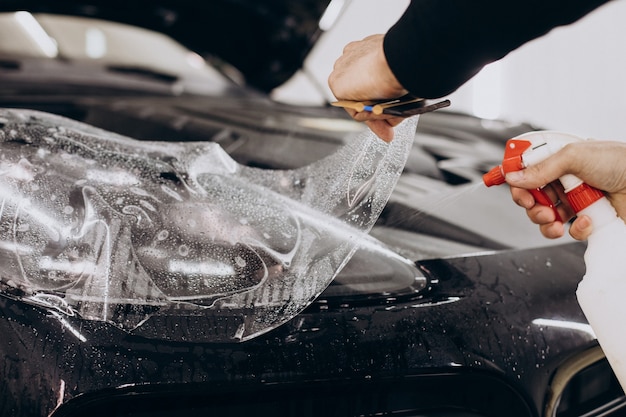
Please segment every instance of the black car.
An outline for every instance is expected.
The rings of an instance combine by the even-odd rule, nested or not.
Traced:
[[[253,2],[229,0],[209,5],[159,2],[4,2],[0,7],[0,285],[1,415],[6,416],[379,416],[625,416],[626,399],[576,301],[575,290],[584,273],[584,242],[544,240],[511,201],[507,188],[485,189],[481,176],[501,160],[505,140],[535,128],[531,125],[482,120],[444,109],[409,120],[409,138],[398,138],[388,149],[406,144],[403,163],[391,162],[388,178],[370,160],[350,157],[371,134],[333,106],[296,106],[272,101],[267,94],[297,70],[320,33],[317,23],[328,2]],[[334,201],[339,160],[368,168],[349,172],[348,180],[359,179],[332,205],[318,200]],[[304,265],[297,278],[320,283],[306,293],[288,272]],[[284,291],[260,307],[267,286]],[[245,25],[257,35],[253,43],[240,29]],[[290,257],[298,246],[302,257]]]

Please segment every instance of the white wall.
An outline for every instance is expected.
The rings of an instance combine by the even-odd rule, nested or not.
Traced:
[[[454,110],[480,113],[512,120],[529,121],[543,128],[561,130],[586,137],[626,140],[626,24],[626,0],[614,0],[570,26],[558,28],[541,38],[528,43],[495,64],[486,68],[472,80],[450,96]],[[332,100],[332,96],[325,83],[334,62],[347,42],[360,39],[370,34],[383,32],[396,21],[408,4],[408,0],[352,0],[335,26],[324,35],[307,61],[307,75],[300,74],[275,93],[276,98],[286,101],[317,101]],[[485,108],[485,104],[491,104],[491,109]]]
[[[626,140],[626,37],[626,1],[614,1],[601,7],[572,25],[557,28],[544,37],[532,41],[513,52],[499,62],[501,111],[499,116],[509,119],[530,121],[544,128],[562,130],[586,137]],[[457,92],[450,98],[466,111],[472,111],[477,92],[475,88],[484,74],[480,74]],[[492,86],[497,81],[492,79]]]

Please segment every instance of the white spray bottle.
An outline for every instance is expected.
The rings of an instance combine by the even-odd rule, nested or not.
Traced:
[[[602,192],[584,183],[578,177],[568,174],[559,178],[565,190],[569,203],[577,214],[590,216],[594,229],[588,239],[587,247],[584,257],[586,272],[578,287],[576,294],[581,307],[623,389],[626,390],[626,304],[623,299],[626,292],[626,269],[624,265],[626,257],[626,225]],[[568,143],[585,140],[572,135],[550,131],[539,131],[525,134],[508,140],[502,164],[494,168],[483,176],[484,183],[489,186],[505,183],[504,177],[507,172],[516,171],[538,163],[559,150]],[[558,220],[561,220],[554,204],[541,189],[530,190],[537,202],[552,207]]]

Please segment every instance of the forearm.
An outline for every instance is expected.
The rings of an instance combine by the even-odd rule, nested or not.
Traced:
[[[413,94],[426,98],[442,97],[454,91],[478,72],[485,65],[501,58],[524,43],[543,35],[555,27],[572,23],[609,0],[531,0],[514,2],[498,0],[413,0],[401,18],[385,35],[384,48],[386,59],[393,73],[403,86]]]

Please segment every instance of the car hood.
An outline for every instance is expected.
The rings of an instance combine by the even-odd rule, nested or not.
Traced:
[[[9,0],[0,3],[0,11],[28,11],[32,13],[46,13],[95,18],[128,24],[160,32],[170,36],[191,50],[207,58],[218,59],[234,66],[244,75],[248,84],[263,91],[268,91],[284,82],[302,66],[303,61],[320,34],[318,23],[331,0],[313,0],[293,2],[286,0],[260,1],[256,0],[219,0],[208,2],[186,1],[139,1],[127,2],[96,0],[87,2],[79,1],[60,1],[56,2]]]

